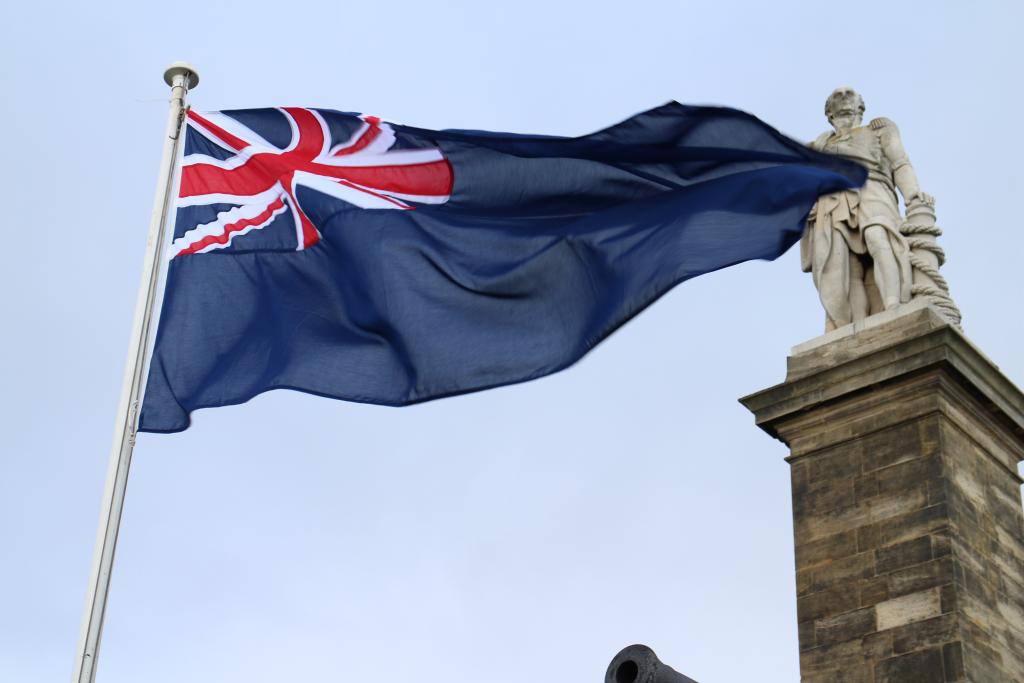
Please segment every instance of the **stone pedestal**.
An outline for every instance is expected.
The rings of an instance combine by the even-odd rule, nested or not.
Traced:
[[[761,428],[790,446],[801,672],[804,683],[954,681],[1005,683],[1024,681],[1024,532],[1018,464],[1024,457],[1024,395],[959,332],[925,305],[910,305],[841,329],[793,349],[784,383],[741,399]]]

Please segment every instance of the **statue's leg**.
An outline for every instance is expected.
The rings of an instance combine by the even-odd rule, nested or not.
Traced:
[[[886,310],[899,305],[900,301],[900,276],[899,267],[890,240],[889,232],[881,225],[872,225],[864,228],[864,236],[866,245],[873,262],[874,278]]]
[[[851,253],[845,240],[840,234],[834,234],[831,241],[829,256],[825,265],[819,272],[817,281],[821,302],[831,323],[831,327],[827,324],[826,329],[843,326],[853,321],[850,304],[850,269]]]
[[[866,287],[866,275],[864,265],[859,255],[851,253],[849,259],[850,264],[849,275],[849,299],[851,311],[851,319],[855,322],[866,318],[869,314],[869,299]]]
[[[874,315],[885,310],[880,293],[876,284],[873,268],[869,258],[865,263],[865,273],[863,281],[867,296],[868,302],[868,315]]]

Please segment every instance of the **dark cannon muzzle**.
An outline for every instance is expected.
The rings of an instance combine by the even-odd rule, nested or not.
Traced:
[[[652,649],[642,644],[637,644],[626,647],[617,654],[610,663],[604,679],[605,683],[698,683],[692,679],[676,671],[669,666],[661,662]]]

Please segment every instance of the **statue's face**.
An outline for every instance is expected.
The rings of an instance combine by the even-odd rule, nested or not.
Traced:
[[[863,99],[852,87],[844,86],[835,90],[826,101],[825,113],[830,123],[835,127],[848,127],[859,125],[865,109]]]

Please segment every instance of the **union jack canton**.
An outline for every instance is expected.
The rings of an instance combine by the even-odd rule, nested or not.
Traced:
[[[273,110],[246,110],[204,113],[188,111],[185,153],[182,164],[178,208],[206,207],[215,211],[213,220],[195,223],[210,215],[208,211],[185,213],[179,211],[176,234],[168,254],[173,258],[228,248],[255,231],[276,230],[287,232],[296,251],[310,248],[323,237],[310,215],[310,196],[299,191],[304,187],[362,209],[412,210],[415,204],[442,204],[450,198],[453,179],[451,167],[438,147],[405,141],[400,145],[394,127],[374,116],[352,115],[307,108],[284,107]],[[273,240],[250,241],[246,248],[281,245],[284,233]]]

